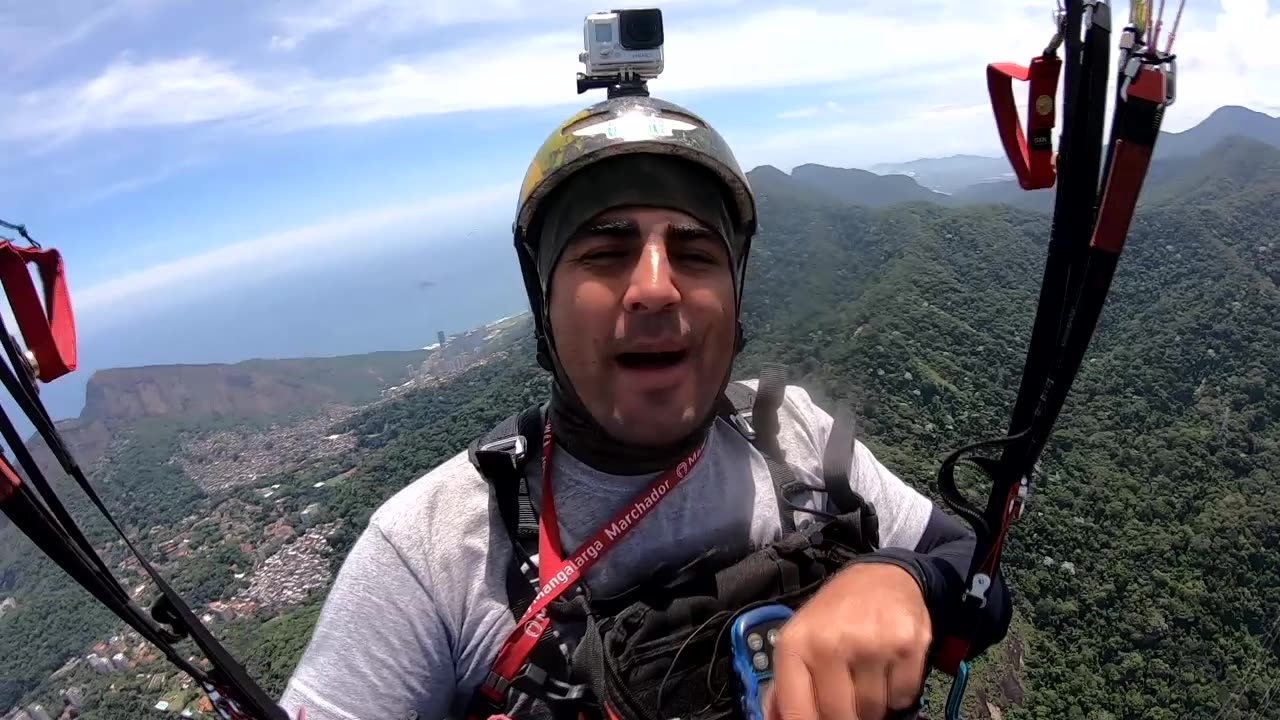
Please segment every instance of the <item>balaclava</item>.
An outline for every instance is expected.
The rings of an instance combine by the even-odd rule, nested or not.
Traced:
[[[558,357],[548,311],[552,271],[573,234],[585,223],[609,208],[629,205],[670,208],[685,212],[701,221],[724,240],[732,264],[735,293],[735,312],[740,312],[742,269],[747,240],[730,210],[732,206],[722,182],[714,173],[692,162],[668,155],[630,154],[604,159],[577,172],[549,197],[535,222],[537,272],[542,290],[542,324],[548,340],[554,377],[550,410],[558,441],[576,458],[601,471],[621,475],[647,474],[668,468],[694,449],[716,417],[714,411],[687,437],[664,447],[637,447],[624,444],[607,433],[579,399]],[[730,380],[728,372],[717,392],[722,392]]]

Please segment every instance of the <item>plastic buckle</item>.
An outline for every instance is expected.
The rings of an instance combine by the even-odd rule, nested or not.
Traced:
[[[1015,497],[1010,500],[1009,513],[1010,520],[1016,520],[1020,519],[1025,509],[1030,492],[1029,480],[1025,476],[1021,479],[1019,488]]]
[[[503,438],[484,444],[477,449],[477,455],[484,453],[501,453],[508,456],[513,468],[518,469],[521,461],[526,457],[528,448],[525,438],[518,434],[510,437]]]
[[[991,580],[990,576],[984,573],[978,573],[974,575],[971,587],[966,590],[964,597],[965,601],[971,598],[977,603],[977,608],[985,608],[987,601],[986,594],[991,585]]]
[[[730,416],[730,420],[739,431],[750,441],[754,441],[757,436],[756,432],[750,421],[752,414],[750,410],[743,413],[734,413]]]
[[[532,663],[527,663],[510,682],[510,686],[528,694],[545,700],[556,701],[580,700],[585,695],[586,685],[572,685],[551,677],[546,670]]]
[[[1161,67],[1161,71],[1164,76],[1166,89],[1165,96],[1165,107],[1173,105],[1176,100],[1176,82],[1177,70],[1176,57],[1170,56]]]

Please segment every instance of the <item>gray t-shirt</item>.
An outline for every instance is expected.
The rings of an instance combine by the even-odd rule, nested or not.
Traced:
[[[463,451],[403,489],[379,508],[347,557],[326,600],[312,638],[280,701],[292,719],[304,705],[309,720],[406,719],[415,711],[424,720],[461,716],[473,689],[483,680],[500,645],[516,625],[506,602],[505,577],[513,552],[499,516],[491,506],[489,488]],[[781,531],[773,483],[762,455],[728,423],[718,419],[696,468],[590,570],[583,580],[596,595],[611,595],[635,585],[661,567],[680,567],[712,548],[741,554],[777,540]],[[553,458],[553,486],[563,547],[570,552],[658,475],[625,477],[599,473],[557,448]],[[915,548],[929,520],[933,503],[878,462],[864,445],[857,444],[850,476],[854,489],[877,508],[882,546]],[[822,485],[822,456],[833,421],[801,388],[789,386],[779,413],[779,442],[800,481]],[[531,495],[537,507],[540,463],[528,463]],[[806,501],[813,508],[821,501],[815,496]]]

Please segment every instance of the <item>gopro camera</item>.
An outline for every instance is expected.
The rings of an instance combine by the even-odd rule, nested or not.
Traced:
[[[641,81],[657,78],[663,69],[663,55],[664,33],[661,9],[656,8],[615,10],[587,15],[584,24],[584,52],[580,53],[579,59],[585,66],[585,78],[598,80]]]

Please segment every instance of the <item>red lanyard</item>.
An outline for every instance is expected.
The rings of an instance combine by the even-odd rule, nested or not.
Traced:
[[[567,559],[562,558],[558,524],[555,513],[551,479],[551,460],[554,444],[551,424],[549,420],[544,427],[542,451],[542,509],[539,519],[539,590],[534,600],[499,651],[493,665],[494,673],[508,682],[516,676],[546,627],[546,607],[561,596],[630,531],[672,490],[685,479],[702,457],[705,442],[674,467],[665,472],[609,521],[603,525]],[[496,690],[486,683],[483,690],[497,701]]]

